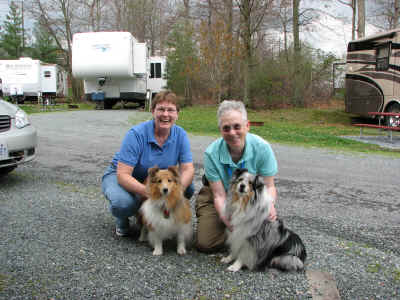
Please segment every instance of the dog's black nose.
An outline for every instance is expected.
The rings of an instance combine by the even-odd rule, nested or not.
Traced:
[[[239,189],[240,192],[244,192],[246,187],[246,185],[244,184],[240,184]]]
[[[164,193],[162,194],[167,194],[168,192],[168,188],[163,188],[162,192]]]

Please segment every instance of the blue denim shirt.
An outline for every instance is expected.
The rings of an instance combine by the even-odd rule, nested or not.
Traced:
[[[112,162],[116,167],[119,161],[134,168],[132,176],[141,182],[143,182],[147,176],[147,170],[156,165],[163,169],[183,163],[193,162],[190,147],[190,143],[187,135],[183,128],[176,125],[171,126],[170,135],[162,147],[158,145],[154,135],[154,119],[134,126],[128,131],[122,143],[119,151],[114,157]]]

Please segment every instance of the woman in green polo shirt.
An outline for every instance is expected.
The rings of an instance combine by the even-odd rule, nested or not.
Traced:
[[[225,100],[220,105],[217,112],[218,118],[218,124],[222,137],[210,144],[207,148],[204,154],[205,182],[196,199],[197,231],[196,246],[199,251],[206,252],[212,252],[217,251],[223,248],[226,237],[225,230],[230,227],[229,221],[223,215],[223,208],[232,175],[235,169],[240,168],[246,168],[250,173],[263,176],[268,191],[275,201],[277,197],[277,192],[274,183],[274,178],[278,170],[275,156],[268,142],[256,135],[249,133],[249,123],[247,119],[247,113],[243,103],[239,101]],[[272,221],[276,219],[276,212],[273,205],[269,217]]]

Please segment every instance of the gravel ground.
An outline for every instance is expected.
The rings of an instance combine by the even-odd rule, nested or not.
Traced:
[[[39,140],[38,154],[35,161],[19,167],[9,175],[0,179],[0,299],[265,299],[313,299],[313,295],[305,273],[283,273],[278,271],[252,272],[245,270],[235,273],[227,272],[219,261],[222,254],[206,255],[191,249],[185,257],[177,256],[174,242],[167,243],[165,254],[161,257],[153,257],[149,245],[137,241],[136,237],[119,238],[114,235],[114,222],[100,188],[101,175],[132,122],[149,118],[149,114],[132,110],[110,111],[70,112],[32,115],[31,119],[38,130]],[[279,195],[277,209],[286,224],[303,238],[308,252],[307,270],[325,271],[333,276],[342,299],[400,299],[400,192],[399,179],[400,159],[370,155],[341,153],[311,148],[290,147],[273,143],[280,169],[276,182]],[[201,159],[205,148],[214,138],[208,137],[190,136],[196,167],[195,183],[198,190],[202,173]]]

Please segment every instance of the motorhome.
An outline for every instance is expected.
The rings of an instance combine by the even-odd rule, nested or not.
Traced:
[[[348,45],[346,63],[346,76],[345,83],[346,89],[345,104],[346,112],[366,117],[370,117],[369,112],[400,112],[400,28],[381,33],[364,38],[351,41]],[[385,122],[387,126],[398,126],[399,122],[398,117],[394,116],[385,116]]]
[[[74,34],[73,38],[72,53],[72,72],[74,77],[83,80],[85,97],[88,100],[92,100],[102,104],[103,109],[111,109],[118,101],[129,102],[135,102],[142,106],[149,102],[154,94],[160,91],[164,83],[155,81],[161,79],[157,76],[162,73],[161,68],[158,72],[158,62],[160,67],[165,66],[165,60],[161,57],[157,61],[156,57],[150,60],[146,43],[140,43],[128,32],[86,32]],[[152,78],[151,69],[155,72]]]
[[[2,91],[5,96],[13,96],[18,93],[19,102],[30,101],[37,101],[43,98],[65,97],[67,88],[67,77],[65,72],[58,66],[54,64],[48,64],[44,63],[39,60],[32,59],[28,57],[22,57],[17,60],[0,60],[0,77],[2,81]]]

